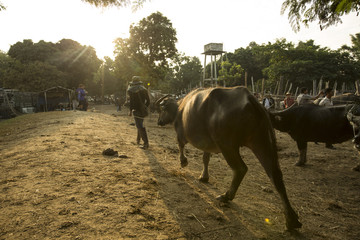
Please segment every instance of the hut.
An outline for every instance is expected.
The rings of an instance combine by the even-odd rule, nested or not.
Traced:
[[[38,111],[42,111],[69,110],[71,109],[71,96],[74,91],[74,90],[59,86],[57,86],[45,90],[39,93],[38,94],[37,109]]]

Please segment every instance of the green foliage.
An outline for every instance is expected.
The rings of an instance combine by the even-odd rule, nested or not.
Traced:
[[[135,75],[141,76],[152,86],[156,86],[165,80],[170,70],[170,64],[177,56],[177,50],[175,44],[177,41],[176,34],[176,30],[172,27],[172,23],[164,16],[158,12],[152,14],[146,18],[142,19],[139,23],[130,26],[130,37],[126,39],[120,38],[116,39],[115,44],[115,52],[116,56],[115,61],[115,71],[121,82],[125,83],[128,80]]]
[[[5,10],[6,10],[6,8],[0,1],[0,11]]]
[[[40,41],[36,44],[34,44],[32,40],[28,39],[27,39],[22,42],[18,42],[10,47],[8,54],[9,56],[22,62],[23,63],[28,63],[34,61],[40,61],[44,62],[47,61],[58,51],[53,43],[42,41]]]
[[[18,42],[11,46],[8,52],[8,57],[2,57],[2,61],[0,67],[0,72],[3,76],[3,86],[9,88],[15,88],[26,91],[40,91],[50,87],[58,86],[58,85],[71,88],[77,87],[79,83],[91,83],[94,74],[100,66],[101,62],[97,57],[94,49],[89,46],[83,46],[75,41],[68,39],[63,39],[55,44],[50,42],[40,41],[34,44],[32,40],[23,40],[23,42]]]
[[[57,43],[56,47],[59,51],[50,60],[58,69],[66,73],[67,73],[67,80],[66,85],[70,88],[76,88],[81,82],[86,84],[92,81],[94,73],[96,73],[101,64],[101,60],[97,59],[96,52],[93,47],[89,46],[81,46],[78,42],[68,39],[63,39]]]
[[[21,91],[29,91],[33,92],[40,91],[55,86],[61,85],[65,79],[65,74],[62,72],[56,69],[56,67],[45,62],[36,61],[27,63],[22,63],[16,60],[14,60],[9,62],[9,68],[7,69],[3,79],[3,87],[10,88],[15,88]]]
[[[146,0],[132,0],[134,1],[126,0],[81,0],[97,7],[125,7],[131,5],[133,6],[134,10],[135,10],[141,7],[142,5]]]
[[[94,81],[87,83],[87,90],[97,96],[108,95],[121,92],[123,94],[126,90],[126,84],[122,84],[116,76],[114,69],[114,62],[111,58],[107,57],[105,57],[105,59],[104,63],[100,66],[98,70],[94,76]]]
[[[139,54],[144,57],[144,61],[148,63],[154,64],[160,66],[167,66],[168,64],[167,59],[172,59],[176,56],[177,52],[175,45],[177,41],[176,34],[176,30],[172,26],[172,24],[169,19],[164,16],[159,12],[152,14],[146,18],[142,19],[138,24],[130,26],[130,42],[131,48],[134,52]]]
[[[236,49],[234,53],[228,53],[228,62],[225,61],[221,74],[228,77],[232,65],[238,64],[248,72],[248,76],[254,77],[255,83],[264,77],[266,80],[265,84],[267,89],[274,88],[276,84],[281,78],[293,84],[293,91],[297,87],[305,87],[312,88],[313,80],[318,80],[323,79],[324,83],[328,81],[332,84],[337,81],[339,85],[344,82],[348,85],[353,85],[354,81],[360,79],[360,70],[358,58],[359,50],[360,34],[356,34],[352,39],[353,47],[343,46],[340,50],[334,51],[315,45],[313,39],[306,42],[299,42],[297,46],[282,39],[278,40],[274,43],[259,45],[252,43],[246,48]]]
[[[360,0],[294,0],[285,0],[283,3],[281,13],[284,14],[288,9],[288,18],[290,23],[292,27],[295,32],[299,31],[302,23],[306,26],[311,22],[318,21],[321,30],[323,29],[341,22],[341,18],[344,14],[348,14],[352,12],[360,13]]]
[[[201,76],[201,72],[202,66],[200,61],[198,57],[179,56],[175,62],[169,73],[167,81],[164,81],[168,84],[164,86],[159,87],[166,92],[178,93],[178,94],[182,91],[188,91],[195,87],[200,85]]]
[[[231,63],[228,61],[223,61],[222,64],[221,68],[219,72],[219,80],[225,81],[227,87],[228,86],[232,86],[241,85],[240,80],[241,77],[244,70],[241,66],[241,65],[234,63],[236,62]]]
[[[354,35],[349,35],[351,36],[352,46],[350,47],[345,45],[340,48],[344,51],[348,52],[351,58],[358,62],[360,61],[360,33],[358,33]]]

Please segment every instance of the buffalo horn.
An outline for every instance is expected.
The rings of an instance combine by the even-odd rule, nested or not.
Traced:
[[[158,99],[155,103],[156,107],[157,106],[167,97],[171,95],[169,94],[166,95]]]

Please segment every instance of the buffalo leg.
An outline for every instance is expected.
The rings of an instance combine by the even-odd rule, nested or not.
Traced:
[[[187,166],[188,165],[188,161],[185,155],[184,154],[184,147],[186,143],[185,143],[179,139],[178,140],[178,144],[179,148],[180,156],[181,167],[183,168]]]
[[[298,166],[302,166],[305,165],[305,164],[307,160],[306,153],[307,155],[307,142],[301,141],[297,141],[297,145],[299,150],[300,155],[299,157],[299,161],[294,165]]]
[[[199,181],[204,182],[208,182],[209,180],[208,165],[209,165],[210,157],[210,153],[206,152],[204,152],[203,155],[203,170],[201,175],[199,179]]]
[[[227,202],[233,200],[237,191],[238,188],[246,173],[248,169],[246,165],[243,161],[240,155],[238,147],[228,148],[230,147],[220,147],[220,148],[225,159],[233,171],[233,178],[231,183],[230,188],[227,192],[217,197],[217,199],[221,201],[222,202]]]
[[[298,220],[298,216],[292,207],[290,203],[287,195],[285,186],[283,180],[282,173],[278,162],[278,158],[276,150],[275,141],[273,140],[266,140],[266,136],[263,136],[254,141],[255,143],[250,147],[261,163],[270,179],[274,185],[281,198],[285,211],[286,225],[289,230],[296,228],[300,228],[302,225]]]

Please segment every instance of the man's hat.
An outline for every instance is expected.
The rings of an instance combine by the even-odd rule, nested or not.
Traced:
[[[143,84],[141,80],[140,82],[140,76],[133,76],[132,78],[132,82],[131,80],[130,85],[134,86],[132,85],[138,85]]]

